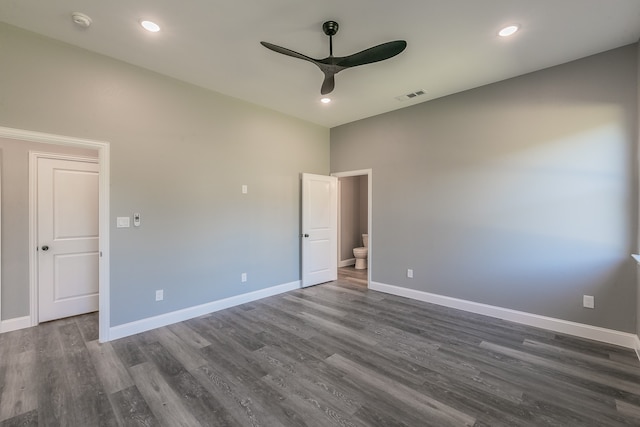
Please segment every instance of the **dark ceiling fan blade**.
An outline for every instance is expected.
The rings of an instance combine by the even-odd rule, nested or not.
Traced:
[[[402,40],[398,40],[378,45],[354,54],[341,58],[336,65],[347,68],[376,62],[388,59],[397,55],[405,49],[407,45],[406,41]]]
[[[329,56],[323,59],[315,59],[307,56],[295,51],[263,41],[260,42],[263,46],[278,53],[307,61],[312,63],[319,67],[325,77],[321,89],[321,94],[325,95],[333,91],[335,86],[335,74],[347,68],[382,61],[394,57],[406,49],[407,42],[403,40],[397,40],[378,45],[349,56],[341,57],[333,57],[333,43],[332,38],[337,32],[339,27],[337,22],[333,21],[328,21],[323,24],[323,31],[329,38]]]
[[[322,85],[321,90],[321,94],[324,95],[328,94],[328,93],[332,92],[335,86],[335,81],[334,74],[325,74],[325,78]]]
[[[286,48],[272,44],[267,42],[261,41],[260,43],[265,47],[278,53],[304,60],[317,64],[319,62],[315,59],[307,56]]]

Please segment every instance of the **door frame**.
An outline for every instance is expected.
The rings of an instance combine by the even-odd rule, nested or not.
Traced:
[[[0,137],[21,141],[25,141],[56,145],[70,146],[97,150],[99,169],[99,219],[99,250],[100,254],[99,271],[99,342],[109,341],[110,310],[110,217],[109,213],[110,195],[110,144],[106,142],[11,128],[0,127]],[[37,272],[36,250],[37,246],[35,220],[35,192],[33,175],[34,171],[30,155],[29,176],[29,255],[30,313],[30,326],[36,326],[38,322],[37,301]]]
[[[367,190],[368,202],[367,212],[368,224],[367,233],[369,237],[368,254],[367,283],[367,287],[370,288],[372,273],[371,275],[373,262],[372,261],[372,244],[374,239],[372,239],[372,169],[361,169],[363,170],[358,170],[332,173],[331,175],[340,178],[345,177],[364,176],[368,176],[368,186]],[[341,198],[339,195],[337,204],[338,214],[338,222],[340,225],[340,210]],[[340,228],[338,225],[338,233],[340,233]]]

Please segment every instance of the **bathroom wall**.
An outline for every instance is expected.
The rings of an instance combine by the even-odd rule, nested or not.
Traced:
[[[110,251],[111,327],[218,300],[300,280],[300,173],[329,174],[329,130],[325,128],[207,90],[100,55],[0,23],[0,126],[110,142],[111,151],[110,215],[111,219]],[[13,316],[27,312],[23,293],[14,299],[13,292],[1,302]],[[131,216],[135,211],[142,214],[142,226],[120,230],[114,226],[116,216]],[[164,301],[155,302],[155,289],[164,289]],[[248,282],[241,283],[241,275],[248,273]],[[248,185],[248,194],[241,194],[242,185]],[[3,258],[11,249],[3,246]],[[3,179],[3,188],[12,184]]]
[[[360,223],[360,190],[358,177],[339,177],[340,195],[340,247],[339,266],[352,265],[355,263],[353,252],[353,248],[361,246],[362,242],[358,243],[358,235],[360,228],[359,221]]]
[[[637,280],[636,265],[629,255],[638,249],[638,46],[634,44],[540,71],[331,129],[331,171],[336,172],[373,168],[372,236],[375,240],[372,281],[626,332],[636,332]],[[582,295],[595,295],[595,309],[582,308]],[[406,278],[407,268],[414,269],[414,279]]]
[[[97,157],[97,152],[90,150],[36,143],[0,138],[0,169],[2,176],[2,184],[1,201],[2,211],[0,228],[1,232],[2,258],[0,262],[1,280],[0,299],[1,305],[0,310],[1,320],[10,319],[29,315],[29,157],[29,151]]]
[[[368,176],[354,176],[352,177],[342,177],[338,179],[340,184],[340,247],[339,262],[340,266],[351,265],[355,263],[353,252],[353,248],[363,246],[362,234],[366,234],[368,229]]]
[[[636,334],[638,337],[638,347],[637,349],[640,355],[640,274],[638,274],[636,282]],[[639,108],[637,113],[639,118],[638,122],[637,139],[637,143],[640,147],[640,83],[636,89],[636,98]],[[638,82],[640,82],[640,42],[637,45],[637,74]],[[640,254],[640,247],[636,246],[634,254]],[[640,271],[640,264],[636,264],[636,272]],[[640,235],[639,240],[638,245],[640,245]],[[638,174],[638,178],[640,178],[640,174]],[[640,223],[640,216],[638,220]],[[640,157],[638,160],[640,161]]]
[[[358,220],[359,228],[359,233],[360,240],[362,234],[368,234],[368,176],[364,175],[358,177],[359,195],[359,222]],[[363,241],[360,241],[361,246]]]

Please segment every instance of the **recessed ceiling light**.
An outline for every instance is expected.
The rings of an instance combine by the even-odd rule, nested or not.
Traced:
[[[331,102],[331,99],[329,98],[322,98],[321,101],[322,103],[327,104]]]
[[[146,30],[150,32],[156,32],[160,31],[160,29],[159,25],[151,21],[145,20],[140,20],[140,25]]]
[[[505,27],[498,32],[498,35],[502,37],[507,37],[512,35],[518,31],[520,26],[516,25],[511,25],[506,27]]]

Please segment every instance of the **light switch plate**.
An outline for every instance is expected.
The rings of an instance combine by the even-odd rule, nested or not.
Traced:
[[[141,217],[139,213],[134,213],[133,218],[133,225],[136,227],[140,226],[141,222]]]
[[[247,194],[248,192],[248,186],[246,185],[242,185],[242,194]]]
[[[130,226],[130,217],[117,217],[117,228],[129,228]]]
[[[587,295],[583,295],[583,307],[593,309],[594,307],[594,296]]]

